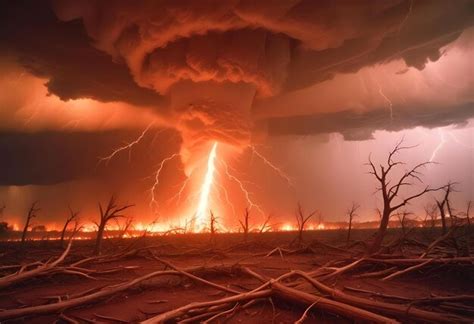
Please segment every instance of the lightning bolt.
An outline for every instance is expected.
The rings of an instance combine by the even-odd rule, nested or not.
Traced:
[[[182,195],[188,183],[189,183],[190,177],[187,177],[183,182],[178,192],[172,197],[168,200],[170,202],[174,200],[176,200],[176,204],[178,204],[181,200]]]
[[[129,143],[114,150],[112,153],[105,157],[100,158],[98,163],[105,161],[106,166],[108,164],[112,158],[121,152],[127,150],[129,150],[129,161],[131,158],[131,152],[132,148],[140,142],[154,123],[155,122],[152,122],[146,127],[136,139]]]
[[[438,132],[440,136],[440,141],[433,151],[429,160],[431,162],[433,162],[436,157],[438,153],[443,147],[444,145],[447,141],[443,132],[441,129],[438,129]]]
[[[230,179],[237,183],[239,186],[246,199],[248,205],[250,209],[254,208],[258,210],[262,215],[266,215],[265,214],[263,210],[260,206],[253,202],[248,191],[245,187],[242,181],[240,180],[229,172],[229,168],[227,164],[224,161],[220,160],[220,163],[223,165],[226,176]]]
[[[225,200],[227,204],[231,207],[233,214],[234,218],[236,215],[236,211],[235,207],[230,200],[229,197],[227,189],[225,187],[218,183],[215,183],[219,186],[220,190],[220,194],[222,191],[224,194]]]
[[[393,121],[393,104],[391,100],[387,97],[383,91],[383,90],[379,82],[377,81],[376,81],[379,91],[379,93],[386,102],[388,105],[388,107],[387,107],[390,113],[390,119],[392,123]]]
[[[181,155],[179,153],[175,153],[163,159],[154,173],[154,182],[150,190],[150,195],[151,197],[150,201],[149,206],[156,211],[158,210],[158,202],[156,201],[155,192],[157,188],[159,185],[159,177],[163,168],[165,164],[176,157]]]
[[[215,164],[217,145],[217,141],[213,145],[208,158],[207,164],[207,168],[204,180],[201,188],[198,205],[195,216],[196,225],[198,226],[197,230],[203,230],[206,226],[208,222],[209,214],[208,208],[209,204],[209,198],[214,178]]]
[[[405,24],[412,12],[413,4],[413,0],[410,0],[410,5],[408,10],[407,13],[404,18],[401,22],[398,28],[398,33],[400,36],[401,31],[403,28]]]
[[[267,159],[260,153],[258,152],[254,146],[250,145],[249,147],[256,156],[262,160],[264,164],[268,166],[272,169],[283,179],[287,182],[290,187],[294,187],[292,181],[289,176],[284,173],[281,169],[277,167]]]

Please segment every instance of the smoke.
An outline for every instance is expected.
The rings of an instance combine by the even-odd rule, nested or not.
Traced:
[[[126,66],[134,81],[139,87],[152,90],[160,96],[170,99],[170,123],[182,133],[183,140],[182,157],[192,170],[192,156],[208,148],[209,141],[216,140],[243,147],[251,141],[257,104],[268,98],[278,98],[287,93],[306,88],[330,79],[342,73],[356,72],[365,67],[402,59],[406,66],[421,70],[430,62],[438,60],[442,54],[441,49],[458,38],[473,21],[474,6],[468,1],[459,1],[453,4],[442,1],[369,1],[347,2],[300,0],[279,2],[269,1],[133,1],[70,1],[52,1],[55,14],[63,22],[81,22],[96,49],[109,55],[111,61]]]
[[[463,44],[472,42],[472,33],[465,32],[474,22],[474,7],[471,1],[457,0],[455,4],[444,1],[319,1],[307,0],[273,1],[233,0],[175,1],[75,0],[33,1],[2,1],[1,38],[0,47],[45,84],[49,98],[44,90],[37,104],[29,102],[16,103],[11,94],[4,95],[7,114],[7,127],[19,129],[16,112],[23,111],[42,117],[32,129],[69,128],[65,119],[71,117],[71,112],[64,112],[79,99],[88,100],[83,106],[102,115],[82,125],[80,129],[134,127],[142,129],[157,117],[161,124],[178,130],[182,138],[181,154],[188,175],[213,141],[223,142],[238,148],[245,148],[263,132],[261,125],[270,125],[271,134],[310,134],[331,115],[331,122],[320,129],[342,132],[348,139],[370,138],[374,129],[400,129],[422,125],[430,126],[423,114],[438,116],[439,121],[430,124],[444,125],[471,117],[464,108],[473,98],[465,93],[472,88],[472,78],[463,70],[472,66],[469,59],[472,48]],[[450,76],[448,69],[433,70],[454,51],[453,43],[460,43],[456,76]],[[446,76],[459,78],[462,90],[442,85]],[[376,117],[387,111],[388,99],[395,123]],[[289,118],[289,125],[275,126],[278,122],[265,120],[275,117]],[[346,116],[363,116],[356,126],[345,120]],[[297,116],[312,116],[302,130],[298,130],[302,117]],[[110,125],[104,118],[118,115],[120,120]],[[51,111],[51,98],[62,103],[52,104],[62,108]],[[431,96],[436,96],[437,104],[430,108]],[[467,41],[456,41],[463,32]],[[455,66],[452,60],[443,66]],[[393,83],[404,85],[398,90]],[[435,77],[443,80],[433,84]],[[139,110],[153,112],[151,116]],[[411,115],[419,122],[412,123]]]

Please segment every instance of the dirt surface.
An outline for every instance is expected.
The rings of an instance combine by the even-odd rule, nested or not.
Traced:
[[[110,239],[105,241],[103,256],[117,255],[126,250],[138,249],[131,255],[92,261],[79,266],[90,270],[106,271],[114,269],[118,272],[91,274],[92,279],[77,275],[59,273],[32,278],[0,289],[0,308],[5,310],[54,303],[68,299],[72,295],[129,281],[152,272],[167,268],[154,257],[162,258],[182,270],[194,267],[214,268],[228,268],[228,271],[204,271],[199,277],[226,287],[243,292],[251,290],[261,285],[258,280],[239,271],[232,271],[232,267],[247,267],[260,274],[270,278],[275,278],[292,270],[312,271],[325,268],[328,273],[363,257],[363,249],[357,244],[344,243],[345,231],[317,231],[304,233],[304,241],[297,246],[291,243],[296,234],[287,232],[250,235],[246,243],[241,234],[222,234],[212,238],[206,234],[180,235],[134,239]],[[60,319],[61,314],[80,323],[94,322],[101,323],[139,322],[158,314],[195,302],[215,300],[232,294],[178,275],[164,275],[145,280],[122,292],[79,306],[48,314],[9,319],[8,322],[49,323],[57,321],[67,323],[68,319]],[[409,306],[409,299],[429,298],[436,296],[474,295],[474,267],[472,261],[453,266],[449,264],[432,264],[385,282],[379,277],[360,279],[359,275],[390,268],[386,265],[369,262],[329,278],[319,277],[324,284],[350,295]],[[308,305],[273,296],[256,300],[254,304],[244,309],[240,308],[213,321],[233,323],[293,323],[301,317]],[[43,261],[60,256],[64,250],[56,241],[28,242],[26,247],[21,248],[18,243],[7,242],[0,243],[1,266]],[[414,258],[420,255],[431,240],[439,234],[420,230],[411,235],[419,245],[405,243],[390,251],[392,258]],[[457,309],[458,305],[442,304],[422,306],[426,310],[451,313],[474,321],[474,307],[471,299],[463,309]],[[333,323],[352,323],[353,319],[326,311],[322,311],[314,307],[304,322]],[[74,241],[70,252],[62,263],[70,264],[91,256],[93,241]],[[352,235],[356,240],[369,237],[372,231],[358,230]],[[393,299],[377,296],[364,291],[374,292],[389,295],[402,296],[408,300]],[[304,283],[299,289],[318,295],[318,290]],[[396,231],[390,231],[387,243],[401,234]],[[397,319],[404,322],[417,322],[408,315]],[[12,269],[1,269],[2,275],[12,274]],[[280,251],[267,254],[278,247],[285,247]],[[453,249],[452,254],[443,257],[456,257]]]

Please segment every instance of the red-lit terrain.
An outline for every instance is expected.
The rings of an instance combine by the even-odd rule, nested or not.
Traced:
[[[192,234],[126,239],[105,240],[101,257],[90,257],[94,241],[74,241],[61,263],[53,264],[64,251],[57,241],[29,241],[25,250],[16,242],[4,242],[0,245],[2,275],[12,274],[12,278],[42,267],[50,267],[28,277],[8,283],[3,276],[0,283],[3,287],[0,300],[0,320],[8,322],[45,323],[57,321],[61,323],[117,323],[165,320],[171,322],[292,323],[300,319],[308,306],[313,305],[301,322],[343,323],[360,322],[471,322],[474,318],[474,295],[467,293],[474,291],[474,258],[465,255],[474,249],[471,238],[473,231],[468,225],[460,226],[443,237],[439,228],[423,228],[408,230],[404,236],[399,228],[390,230],[384,242],[383,253],[364,258],[364,242],[375,230],[354,230],[350,243],[344,243],[347,235],[345,230],[303,232],[303,241],[296,242],[297,232],[261,233],[250,233],[246,243],[244,234]],[[29,265],[21,268],[9,265]],[[263,286],[258,277],[268,285]],[[208,304],[192,304],[213,301]]]

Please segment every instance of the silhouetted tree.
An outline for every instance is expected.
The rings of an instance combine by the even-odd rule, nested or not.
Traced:
[[[245,209],[244,217],[243,221],[241,220],[239,220],[239,222],[243,231],[244,235],[244,239],[246,243],[248,240],[248,234],[250,229],[249,226],[249,209],[247,206]]]
[[[133,217],[126,217],[123,225],[120,229],[120,231],[119,238],[123,238],[127,233],[133,223],[134,220]]]
[[[430,224],[431,228],[434,228],[436,225],[436,221],[438,217],[438,208],[437,204],[428,204],[424,207],[425,213],[425,223],[427,218],[431,219],[430,220]]]
[[[316,214],[317,210],[316,210],[305,216],[304,213],[303,209],[300,203],[298,203],[296,214],[296,217],[298,229],[298,235],[296,239],[296,244],[301,244],[303,241],[303,233],[305,229],[305,227],[310,218],[314,216]]]
[[[406,234],[406,229],[408,221],[408,217],[409,215],[413,215],[414,214],[405,210],[401,212],[396,214],[397,217],[399,221],[402,232],[404,238]]]
[[[68,205],[69,212],[69,216],[68,216],[64,225],[61,233],[60,244],[63,248],[64,244],[64,240],[65,234],[69,224],[73,221],[77,220],[79,213],[78,211],[73,211],[71,207],[69,206]]]
[[[34,202],[33,202],[29,210],[28,211],[26,222],[24,227],[21,239],[21,244],[23,245],[26,239],[26,237],[28,230],[29,229],[31,220],[37,216],[37,212],[41,211],[40,210],[40,208],[37,208],[37,201],[36,201]]]
[[[349,219],[348,229],[347,242],[347,244],[350,240],[352,226],[353,218],[357,216],[356,212],[360,207],[360,205],[355,202],[352,202],[352,204],[351,208],[347,210],[347,214]]]
[[[272,215],[270,214],[268,214],[266,218],[262,224],[259,229],[259,234],[266,232],[271,229],[271,226],[269,224]]]
[[[443,234],[446,234],[447,230],[446,217],[446,209],[450,215],[450,217],[452,217],[451,213],[451,209],[449,199],[449,197],[454,187],[454,183],[452,182],[448,182],[448,183],[444,188],[445,193],[442,200],[441,201],[437,200],[436,201],[440,214],[442,224],[442,228]],[[453,221],[451,219],[451,225],[453,225]]]
[[[215,241],[215,235],[217,232],[217,218],[213,213],[211,209],[210,212],[209,225],[210,235],[210,239],[211,243]]]
[[[115,196],[112,195],[109,201],[105,210],[104,210],[102,206],[99,202],[100,219],[99,223],[96,223],[98,229],[95,247],[94,254],[101,254],[101,249],[104,231],[108,222],[114,219],[125,217],[120,213],[135,205],[131,205],[117,206]]]
[[[392,175],[394,170],[405,163],[393,159],[400,151],[413,148],[415,146],[402,146],[403,138],[389,154],[385,165],[381,165],[377,168],[371,159],[370,154],[368,165],[370,169],[369,173],[376,178],[380,185],[376,190],[381,192],[383,202],[383,206],[379,228],[369,249],[369,253],[374,253],[379,251],[386,232],[390,217],[393,213],[402,207],[406,206],[409,202],[424,195],[429,192],[437,191],[443,188],[431,188],[427,186],[422,190],[405,198],[399,198],[401,189],[412,186],[416,180],[422,183],[420,169],[432,162],[423,162],[406,171],[398,178]]]

